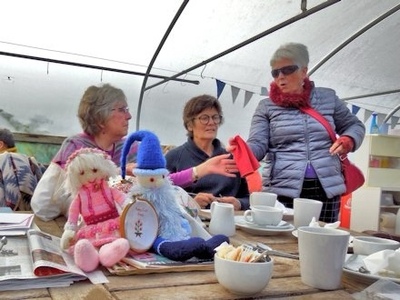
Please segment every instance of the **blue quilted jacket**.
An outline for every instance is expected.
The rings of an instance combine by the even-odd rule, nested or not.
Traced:
[[[263,189],[280,195],[294,198],[300,195],[305,172],[307,164],[311,164],[315,170],[320,181],[326,193],[329,198],[343,194],[345,190],[344,180],[341,171],[341,164],[337,155],[330,155],[329,150],[332,142],[327,131],[319,121],[295,108],[284,108],[276,105],[268,98],[260,101],[252,118],[249,137],[247,142],[258,160],[264,160],[264,167],[262,172],[263,180]],[[313,88],[311,95],[311,106],[326,118],[337,134],[350,136],[355,142],[354,150],[358,149],[362,142],[365,134],[365,126],[357,117],[350,112],[345,103],[338,98],[334,90],[326,88]]]

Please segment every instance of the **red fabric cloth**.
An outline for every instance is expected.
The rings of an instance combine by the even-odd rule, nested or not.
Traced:
[[[258,161],[255,157],[251,150],[243,139],[238,135],[232,139],[231,144],[236,146],[232,153],[240,174],[240,175],[246,179],[248,186],[249,192],[261,191],[262,187],[262,182],[260,173],[257,171],[260,166]]]
[[[260,174],[257,170],[245,177],[247,184],[249,192],[249,193],[258,192],[262,191],[262,179]]]

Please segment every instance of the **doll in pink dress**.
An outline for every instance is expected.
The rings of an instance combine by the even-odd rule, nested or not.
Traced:
[[[97,268],[99,263],[109,268],[126,255],[130,248],[129,242],[120,235],[120,212],[125,201],[126,195],[117,189],[108,186],[108,179],[117,175],[117,167],[105,152],[91,148],[83,148],[73,153],[69,158],[66,165],[67,175],[67,183],[74,198],[70,206],[68,217],[61,240],[61,247],[68,250],[73,254],[75,262],[83,271],[90,272]],[[81,217],[82,225],[78,225]]]

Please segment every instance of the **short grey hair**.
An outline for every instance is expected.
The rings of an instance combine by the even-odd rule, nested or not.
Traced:
[[[13,133],[9,130],[5,128],[0,128],[0,141],[1,141],[8,147],[6,148],[11,148],[15,147],[15,142]]]
[[[299,43],[289,43],[281,45],[276,51],[275,51],[270,60],[270,62],[271,68],[278,60],[283,59],[289,59],[291,60],[297,65],[301,68],[302,67],[308,67],[309,61],[309,55],[307,47],[303,44]]]
[[[92,136],[95,136],[100,133],[102,129],[100,125],[104,124],[111,114],[114,107],[115,103],[123,101],[126,102],[126,97],[122,89],[116,88],[109,84],[105,84],[101,86],[91,86],[86,89],[81,99],[78,110],[78,118],[84,132]]]

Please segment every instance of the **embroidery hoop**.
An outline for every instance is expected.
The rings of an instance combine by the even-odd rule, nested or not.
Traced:
[[[143,253],[150,249],[154,242],[158,234],[159,222],[157,213],[152,204],[148,200],[144,199],[137,195],[138,196],[133,196],[134,200],[125,206],[120,217],[120,224],[121,236],[127,239],[129,242],[131,250],[137,253]]]

